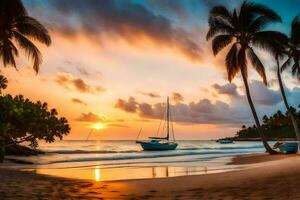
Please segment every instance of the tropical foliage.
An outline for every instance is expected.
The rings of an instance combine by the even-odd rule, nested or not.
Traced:
[[[25,142],[34,148],[38,146],[38,141],[43,140],[47,142],[54,142],[56,138],[62,139],[64,135],[66,135],[70,132],[70,128],[67,119],[63,117],[61,118],[58,117],[58,112],[54,109],[49,110],[47,104],[39,102],[39,101],[35,103],[25,98],[21,95],[14,97],[10,95],[6,95],[4,96],[0,96],[0,162],[3,161],[5,153],[5,146],[13,145],[17,145],[21,143]]]
[[[225,6],[216,6],[210,11],[209,22],[209,30],[207,34],[207,40],[212,39],[212,49],[215,56],[222,50],[230,44],[230,48],[226,56],[225,62],[227,71],[228,79],[231,82],[236,75],[240,72],[244,83],[247,97],[256,125],[258,133],[259,133],[265,148],[271,154],[276,153],[268,144],[263,132],[254,106],[252,100],[248,84],[248,61],[262,78],[263,82],[267,85],[267,80],[264,66],[255,52],[255,48],[260,48],[269,51],[273,51],[274,48],[272,40],[281,40],[282,33],[274,31],[264,31],[265,26],[273,22],[281,22],[280,16],[270,9],[262,5],[245,1],[240,7],[239,9],[234,9],[230,12]]]
[[[0,128],[2,131],[2,137],[4,137],[7,145],[14,143],[30,142],[31,147],[37,147],[37,140],[44,140],[47,142],[54,142],[56,137],[62,139],[63,135],[68,134],[70,130],[68,122],[65,118],[57,118],[58,112],[54,109],[48,110],[47,103],[42,103],[38,101],[37,103],[32,102],[28,99],[26,99],[21,95],[13,97],[11,95],[7,95],[0,98],[0,110],[2,111],[0,114]]]
[[[6,77],[2,75],[0,75],[0,95],[3,93],[1,91],[5,89],[6,89],[8,81]]]
[[[279,109],[276,113],[271,116],[266,116],[268,115],[263,116],[262,121],[263,121],[262,128],[267,138],[271,140],[284,139],[288,138],[291,139],[295,139],[295,134],[293,129],[293,125],[288,114],[288,112],[284,113],[282,113]],[[254,125],[247,127],[243,125],[241,130],[238,131],[235,137],[236,140],[254,139],[259,138],[259,135],[256,129],[255,125]],[[300,125],[300,109],[296,110],[295,108],[291,107],[290,109],[295,117],[297,121],[297,124]]]
[[[300,80],[300,62],[299,64],[300,58],[300,16],[297,16],[293,19],[291,27],[291,31],[289,40],[287,44],[287,51],[286,51],[288,58],[282,66],[281,69],[281,71],[283,71],[290,67],[291,67],[293,75],[298,78],[299,82]]]
[[[28,15],[25,8],[20,0],[1,0],[0,3],[0,56],[2,60],[4,66],[12,66],[16,68],[16,64],[15,57],[19,55],[19,51],[17,47],[24,50],[25,54],[33,60],[33,69],[37,72],[42,61],[42,57],[40,52],[33,42],[34,41],[38,41],[48,46],[51,44],[51,39],[47,30],[40,22],[33,18]]]

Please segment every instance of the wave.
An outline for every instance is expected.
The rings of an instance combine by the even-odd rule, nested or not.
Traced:
[[[127,153],[140,153],[143,151],[141,150],[126,150],[122,151],[108,150],[83,150],[78,149],[74,150],[50,150],[46,151],[47,153],[62,154],[108,154]],[[261,145],[255,145],[253,146],[236,146],[216,147],[182,147],[177,148],[177,151],[188,151],[207,150],[252,150],[262,148],[264,147]]]
[[[254,145],[252,146],[234,146],[218,147],[191,147],[181,148],[177,148],[177,150],[217,150],[217,149],[221,150],[225,150],[242,149],[252,149],[263,148],[263,145]]]
[[[65,154],[99,154],[116,153],[136,153],[141,151],[135,150],[118,151],[108,150],[55,150],[53,151],[47,151],[47,153]]]
[[[108,157],[97,157],[79,158],[59,160],[58,160],[47,163],[48,164],[62,163],[69,162],[82,162],[101,161],[110,161],[139,159],[155,158],[172,157],[186,156],[199,155],[204,155],[219,154],[221,158],[222,157],[228,155],[229,155],[243,154],[247,152],[242,151],[225,151],[227,152],[221,151],[208,151],[204,152],[184,152],[165,154],[150,154],[132,155],[134,156],[128,155],[124,155]]]

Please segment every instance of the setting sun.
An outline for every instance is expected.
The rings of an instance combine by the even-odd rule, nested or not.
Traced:
[[[105,127],[106,126],[102,123],[97,123],[92,127],[95,128],[97,130],[104,129]]]

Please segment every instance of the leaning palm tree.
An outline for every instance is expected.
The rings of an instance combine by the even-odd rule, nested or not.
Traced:
[[[2,93],[1,94],[1,90],[2,90],[6,89],[8,81],[7,80],[5,76],[1,75],[0,76],[0,97]]]
[[[288,42],[288,46],[287,53],[288,58],[284,63],[281,68],[281,71],[283,71],[290,67],[292,68],[292,73],[300,82],[300,62],[299,64],[300,58],[300,15],[299,15],[295,17],[292,22],[291,29],[290,37]]]
[[[285,105],[288,112],[288,114],[291,119],[297,139],[300,145],[300,134],[300,133],[296,118],[295,117],[287,100],[286,95],[284,89],[283,82],[281,77],[281,73],[289,67],[293,68],[292,69],[292,74],[297,77],[300,82],[300,67],[299,63],[300,57],[300,16],[296,16],[293,20],[291,25],[291,29],[290,38],[286,37],[282,40],[273,40],[275,47],[275,57],[277,65],[277,75],[281,93],[283,98],[284,104]],[[287,56],[287,60],[285,61],[281,67],[280,66],[280,59],[284,57],[285,55]],[[299,144],[298,147],[298,154],[300,151],[300,146]]]
[[[15,59],[18,55],[18,47],[23,50],[24,50],[26,55],[33,60],[33,69],[37,72],[42,61],[42,57],[40,52],[33,42],[35,40],[47,45],[48,47],[51,43],[51,39],[47,30],[42,24],[35,19],[29,16],[28,15],[25,8],[20,0],[1,0],[0,5],[0,56],[3,62],[3,66],[12,66],[16,68],[16,64]]]
[[[238,72],[240,72],[245,86],[246,94],[256,125],[257,131],[258,131],[264,146],[266,150],[269,154],[273,154],[277,153],[269,145],[262,129],[253,103],[251,97],[248,82],[248,62],[249,60],[254,68],[262,78],[265,85],[267,85],[267,80],[264,67],[254,50],[254,46],[260,48],[267,50],[271,49],[271,44],[264,38],[276,36],[278,32],[270,31],[263,31],[262,29],[268,24],[272,22],[280,22],[281,18],[272,10],[262,5],[244,1],[239,9],[233,9],[233,11],[229,11],[225,6],[216,6],[210,11],[209,22],[209,30],[207,34],[207,40],[213,38],[212,43],[212,48],[214,55],[216,55],[227,46],[231,45],[230,49],[226,57],[226,64],[228,79],[231,82]]]

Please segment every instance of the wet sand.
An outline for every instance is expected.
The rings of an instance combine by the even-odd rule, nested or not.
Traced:
[[[298,183],[300,179],[300,156],[293,155],[289,156],[281,155],[271,156],[263,154],[258,154],[254,155],[238,156],[233,158],[230,164],[247,166],[247,169],[214,174],[152,179],[102,182],[86,181],[60,178],[13,170],[0,168],[0,195],[1,199],[221,199],[261,199],[265,200],[270,199],[300,199],[300,191],[298,188]]]

